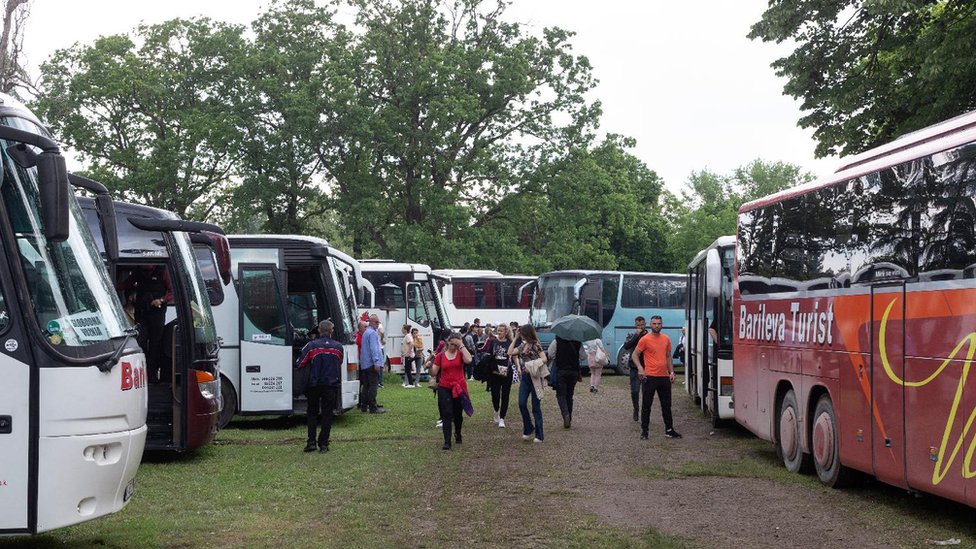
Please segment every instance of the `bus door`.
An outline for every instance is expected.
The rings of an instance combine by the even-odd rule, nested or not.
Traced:
[[[874,472],[878,479],[896,486],[907,487],[905,474],[904,405],[904,386],[894,381],[893,377],[903,381],[905,373],[904,332],[905,282],[871,286],[872,304],[872,348],[871,403],[876,415],[872,424],[872,441]]]
[[[425,349],[436,349],[436,342],[431,319],[435,317],[437,311],[428,311],[423,298],[421,283],[415,282],[407,282],[407,322],[412,328],[416,328],[424,343]],[[387,339],[392,335],[396,336],[400,334],[399,327],[391,326],[387,328]],[[389,356],[395,356],[399,354],[399,345],[400,339],[396,339],[396,353]]]
[[[270,265],[244,265],[239,266],[241,343],[240,356],[240,407],[242,412],[291,412],[293,408],[292,349],[281,274],[277,267]]]
[[[36,389],[37,379],[31,380],[38,372],[30,365],[35,362],[30,355],[29,341],[16,323],[12,322],[12,318],[20,318],[15,311],[8,311],[8,305],[14,306],[16,302],[8,303],[0,291],[0,336],[5,340],[4,352],[0,352],[0,375],[4,381],[0,385],[0,511],[0,533],[26,533],[31,525],[30,516],[36,513],[30,504],[31,484],[36,485],[37,427],[37,414]]]

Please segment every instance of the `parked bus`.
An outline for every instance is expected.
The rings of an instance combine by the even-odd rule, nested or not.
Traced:
[[[293,365],[303,347],[314,337],[319,321],[329,319],[335,324],[334,339],[343,345],[345,364],[342,375],[341,411],[357,406],[359,397],[358,352],[355,342],[356,294],[364,285],[358,263],[320,238],[290,235],[230,235],[228,239],[230,246],[231,272],[234,283],[220,279],[211,280],[210,285],[222,285],[221,302],[215,306],[218,333],[223,343],[221,351],[221,377],[223,405],[220,426],[226,426],[235,414],[256,415],[300,413],[304,411],[304,397],[293,393]],[[199,244],[198,255],[206,264],[210,262],[204,246]]]
[[[718,238],[707,248],[699,252],[688,267],[688,283],[685,316],[686,335],[685,352],[685,388],[699,406],[710,418],[713,426],[720,427],[734,417],[732,342],[732,295],[735,236],[724,236]]]
[[[387,260],[370,260],[360,260],[363,275],[375,290],[366,292],[359,308],[360,312],[377,314],[384,328],[385,340],[384,350],[390,370],[402,373],[403,368],[400,346],[402,339],[402,326],[407,325],[417,329],[426,350],[431,351],[436,347],[438,334],[453,326],[440,298],[440,294],[435,286],[435,280],[445,281],[433,274],[429,266],[420,264],[398,263]]]
[[[670,338],[676,348],[681,337],[686,295],[686,276],[678,274],[608,271],[579,271],[552,271],[539,276],[533,294],[530,317],[544,347],[548,345],[554,337],[549,330],[552,322],[567,314],[583,314],[593,319],[603,327],[601,339],[613,362],[617,374],[628,374],[630,366],[630,355],[622,346],[630,332],[634,331],[635,317],[642,316],[648,320],[655,315],[661,315],[665,332]],[[585,366],[585,360],[581,359],[581,365]]]
[[[100,517],[121,510],[133,496],[134,482],[146,439],[146,380],[145,359],[95,248],[92,236],[69,186],[64,161],[56,144],[38,120],[14,98],[0,94],[0,160],[3,169],[0,184],[0,308],[0,336],[4,342],[0,356],[0,535],[38,533]]]
[[[106,255],[109,273],[132,321],[140,323],[140,343],[146,352],[148,382],[147,450],[184,451],[193,450],[211,442],[216,431],[219,414],[219,392],[218,341],[206,287],[196,263],[190,235],[206,231],[221,232],[218,226],[181,220],[172,212],[135,204],[115,202],[115,246],[106,246],[106,237],[96,236],[96,247]],[[79,201],[91,230],[97,234],[106,223],[113,223],[99,214],[96,200],[81,197]],[[114,247],[118,252],[106,251]]]
[[[448,315],[456,324],[454,329],[460,329],[464,322],[471,322],[476,318],[480,319],[482,325],[503,323],[507,324],[514,320],[522,324],[529,323],[529,311],[531,303],[531,283],[535,281],[536,277],[517,275],[503,275],[497,271],[445,269],[432,271],[434,275],[442,278],[441,293],[443,303]]]
[[[799,471],[812,461],[819,478],[825,485],[840,486],[850,470],[862,471],[892,485],[976,505],[972,422],[976,399],[968,378],[976,346],[976,209],[976,111],[914,133],[849,159],[832,177],[745,204],[738,215],[737,291],[734,297],[735,419],[757,435],[774,442],[788,470]]]

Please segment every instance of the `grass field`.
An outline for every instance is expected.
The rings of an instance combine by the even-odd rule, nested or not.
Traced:
[[[466,512],[446,508],[454,499],[451,488],[461,480],[461,460],[472,457],[460,448],[450,452],[441,451],[442,434],[436,427],[436,401],[428,388],[401,390],[399,377],[389,376],[378,398],[391,412],[377,417],[353,410],[335,419],[330,453],[302,453],[306,435],[304,416],[279,418],[242,418],[218,434],[216,443],[188,456],[149,456],[138,472],[136,495],[124,511],[108,517],[31,538],[0,539],[0,546],[177,547],[254,546],[273,547],[388,547],[408,545],[451,546],[459,536],[492,547],[492,526],[513,519],[491,515],[507,511],[488,498],[472,498],[470,513],[478,519],[464,525]],[[560,546],[683,546],[681,542],[649,531],[637,533],[600,526],[591,530],[556,522],[542,522],[538,539]],[[485,392],[473,389],[472,400],[478,410],[492,409]]]
[[[936,498],[917,500],[897,489],[868,480],[849,490],[834,490],[821,486],[814,476],[786,473],[771,445],[738,428],[713,433],[686,397],[676,397],[676,418],[686,438],[678,444],[659,437],[640,442],[628,412],[627,378],[609,375],[599,396],[578,393],[581,421],[569,432],[557,427],[554,397],[544,401],[547,418],[546,444],[522,443],[514,393],[507,430],[491,426],[489,397],[478,382],[470,390],[476,414],[465,422],[465,445],[443,452],[433,396],[427,388],[403,390],[397,377],[389,376],[378,398],[391,412],[377,416],[351,411],[335,420],[330,453],[304,453],[305,418],[243,418],[218,434],[216,443],[188,456],[149,456],[138,471],[136,496],[121,513],[31,538],[0,538],[0,547],[460,547],[710,547],[713,534],[697,526],[695,514],[704,513],[711,527],[740,532],[725,541],[754,545],[773,543],[761,534],[774,523],[803,525],[833,520],[828,529],[849,542],[872,540],[860,546],[916,546],[932,540],[960,539],[964,547],[976,538],[976,526],[969,526],[972,509]],[[673,506],[687,514],[684,526],[667,525],[682,536],[662,534],[660,522],[627,518],[641,506]],[[744,525],[735,506],[758,486],[773,487],[773,500],[754,499],[747,504],[762,509],[756,523]],[[777,493],[794,502],[810,502],[786,519],[777,519]],[[702,493],[698,499],[682,497],[681,490],[710,485],[730,487],[732,493]],[[789,545],[816,546],[816,538],[794,538]],[[731,502],[731,510],[707,506],[722,499]],[[616,413],[625,423],[607,424]],[[788,540],[780,529],[778,545]]]

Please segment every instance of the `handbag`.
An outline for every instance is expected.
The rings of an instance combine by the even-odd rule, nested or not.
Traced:
[[[596,366],[600,368],[606,368],[609,364],[609,357],[605,350],[601,347],[597,348],[595,355],[595,362]]]

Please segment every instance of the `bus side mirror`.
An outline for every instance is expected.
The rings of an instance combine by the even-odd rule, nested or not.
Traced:
[[[117,263],[120,256],[118,237],[117,220],[113,201],[110,195],[106,194],[100,194],[95,197],[96,209],[99,215],[100,229],[102,233],[106,255],[110,265]]]
[[[721,279],[722,271],[719,253],[717,249],[711,249],[707,251],[706,260],[706,295],[710,298],[715,298],[720,296],[721,292]]]
[[[45,151],[38,155],[37,162],[42,221],[44,226],[44,236],[50,242],[58,242],[66,240],[69,235],[69,200],[70,192],[65,160],[60,154]]]

